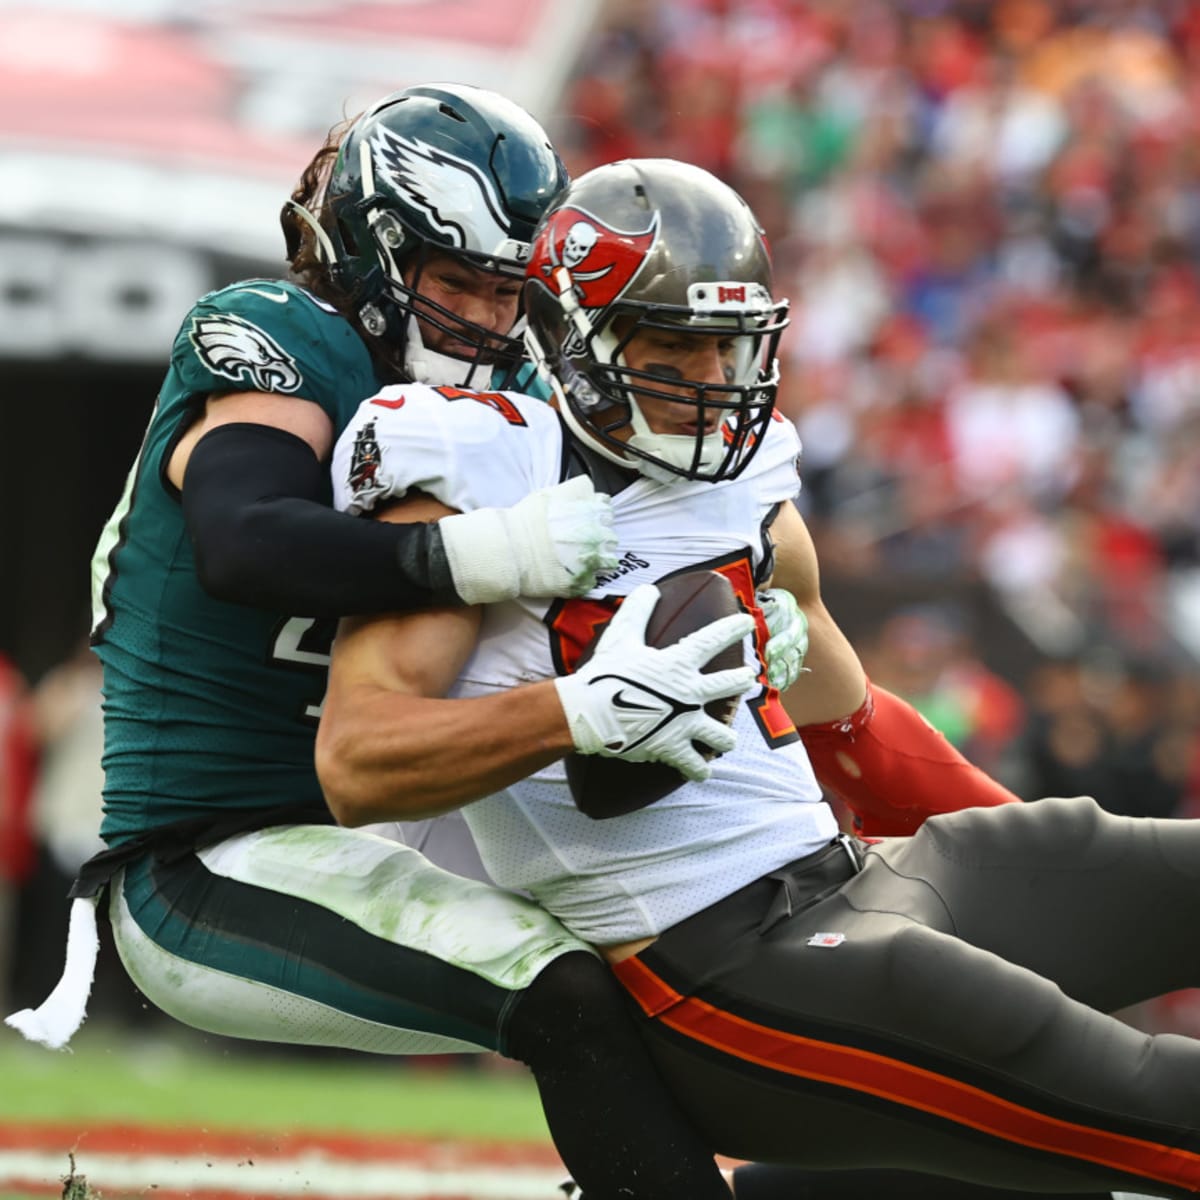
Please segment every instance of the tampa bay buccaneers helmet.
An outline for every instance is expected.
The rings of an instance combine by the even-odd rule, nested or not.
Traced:
[[[773,301],[770,260],[761,228],[742,197],[705,170],[670,159],[639,159],[598,167],[575,180],[552,203],[536,232],[525,285],[526,341],[532,358],[559,399],[560,409],[574,434],[610,460],[659,480],[683,478],[712,481],[735,477],[748,464],[771,417],[778,384],[777,346],[787,322],[787,303]],[[634,336],[650,332],[710,336],[721,343],[723,382],[680,379],[677,371],[631,368],[624,353]],[[640,403],[648,398],[696,405],[695,434],[663,434],[652,431]]]
[[[391,364],[420,382],[487,385],[492,371],[509,369],[524,355],[520,337],[509,330],[499,335],[421,297],[418,310],[423,320],[449,333],[456,343],[471,348],[465,357],[438,354],[423,345],[414,312],[424,260],[432,250],[447,253],[474,267],[523,279],[534,228],[550,200],[568,182],[565,168],[540,125],[518,105],[491,91],[454,83],[411,87],[385,97],[360,116],[342,137],[318,214],[299,213],[315,230],[335,283],[349,298],[359,324]],[[473,372],[482,365],[489,369],[480,377]]]

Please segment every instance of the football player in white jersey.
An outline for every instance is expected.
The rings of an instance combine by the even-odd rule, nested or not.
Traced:
[[[794,506],[796,434],[772,413],[783,306],[773,300],[762,235],[744,202],[706,172],[666,160],[634,160],[589,171],[558,197],[537,229],[526,287],[530,347],[557,393],[558,414],[510,393],[433,394],[420,386],[389,388],[365,403],[334,453],[338,505],[405,522],[478,509],[584,470],[612,495],[619,564],[576,601],[524,601],[347,623],[337,640],[317,752],[318,769],[334,813],[349,825],[464,806],[487,868],[500,884],[526,891],[608,959],[636,1005],[658,1064],[715,1150],[742,1158],[822,1169],[891,1168],[1026,1193],[1094,1193],[1117,1187],[1177,1197],[1200,1192],[1200,1041],[1141,1035],[1107,1013],[1157,993],[1200,983],[1200,824],[1109,817],[1087,798],[985,806],[934,816],[912,836],[865,840],[839,834],[798,736],[814,721],[849,724],[867,686],[854,653],[818,607],[808,672],[780,697],[760,671],[754,589],[769,578],[803,596],[816,587],[814,554]],[[704,693],[674,647],[656,650],[643,643],[656,580],[691,566],[722,570],[743,600],[746,666],[709,677],[744,694],[730,731],[703,714]],[[562,761],[571,751],[639,760],[647,747],[681,772],[680,786],[651,805],[604,822],[576,810]],[[946,794],[920,799],[926,810],[959,808],[971,774],[942,753],[922,778],[941,779]],[[732,616],[680,644],[729,641]],[[579,647],[609,618],[594,655],[581,665]],[[366,441],[379,463],[364,476],[354,448]],[[843,770],[869,774],[879,756],[871,749]]]

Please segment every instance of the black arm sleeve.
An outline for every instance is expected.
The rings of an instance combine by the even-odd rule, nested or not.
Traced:
[[[182,494],[182,508],[202,587],[217,599],[295,615],[334,617],[460,604],[436,523],[390,524],[341,514],[328,506],[328,473],[305,441],[285,431],[266,425],[236,423],[219,426],[199,439],[188,461]]]

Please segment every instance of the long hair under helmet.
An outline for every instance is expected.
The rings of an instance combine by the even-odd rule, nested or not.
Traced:
[[[744,199],[704,169],[669,159],[641,159],[601,166],[575,179],[552,203],[536,231],[524,289],[529,353],[558,397],[564,417],[576,436],[614,462],[662,481],[677,477],[713,481],[735,477],[749,462],[772,415],[779,376],[776,347],[787,322],[787,301],[773,301],[770,261],[762,230]],[[714,336],[721,345],[724,382],[686,380],[673,373],[631,369],[623,355],[632,338],[647,332]],[[695,434],[657,434],[650,429],[638,398],[696,405]]]
[[[543,129],[526,111],[497,93],[459,83],[411,87],[385,97],[356,119],[341,140],[324,194],[312,213],[293,202],[292,206],[315,234],[334,285],[349,298],[353,316],[391,367],[420,382],[489,387],[524,356],[519,325],[499,333],[463,319],[419,294],[422,268],[431,251],[447,254],[471,267],[523,279],[533,232],[549,201],[567,183],[567,172]],[[414,311],[467,349],[462,355],[437,353],[424,346]]]

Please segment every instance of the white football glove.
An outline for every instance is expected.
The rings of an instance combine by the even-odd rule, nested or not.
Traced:
[[[808,651],[808,622],[805,614],[789,591],[775,588],[759,593],[756,599],[766,621],[769,637],[764,648],[764,660],[770,685],[781,692],[792,686],[804,670],[804,661]]]
[[[706,713],[703,706],[712,700],[740,695],[755,685],[755,668],[746,666],[704,674],[701,669],[718,653],[741,640],[753,630],[753,618],[745,613],[723,617],[663,649],[645,645],[646,626],[660,595],[654,584],[639,586],[628,595],[596,643],[592,657],[572,675],[554,680],[578,752],[616,757],[635,762],[659,761],[673,766],[690,780],[704,780],[712,770],[692,744],[697,740],[719,754],[731,750],[736,743],[735,731]]]
[[[580,596],[593,588],[597,572],[618,566],[610,496],[596,492],[590,477],[578,476],[563,483],[531,493],[510,509],[487,508],[443,518],[438,524],[457,593],[466,604],[492,603],[521,596],[538,597]]]

